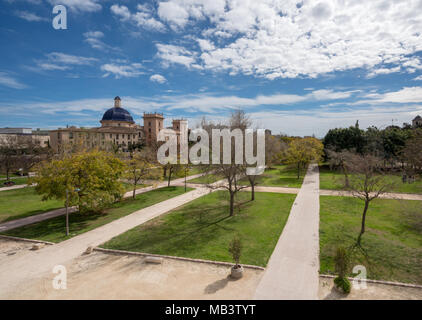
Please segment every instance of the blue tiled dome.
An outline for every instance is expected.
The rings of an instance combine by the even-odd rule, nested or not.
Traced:
[[[106,121],[110,120],[115,121],[122,121],[134,123],[134,121],[132,117],[128,111],[120,107],[114,107],[109,109],[105,112],[103,116],[102,121],[106,120]]]

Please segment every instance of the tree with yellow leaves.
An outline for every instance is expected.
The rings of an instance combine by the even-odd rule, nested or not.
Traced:
[[[65,200],[67,205],[78,205],[80,212],[98,212],[117,200],[120,199],[124,191],[123,187],[119,180],[124,171],[124,164],[120,159],[109,153],[94,150],[94,151],[76,153],[58,160],[54,160],[42,163],[37,169],[37,173],[33,180],[36,184],[36,191],[43,196],[43,201],[52,198]]]
[[[297,178],[299,179],[300,175],[300,171],[301,167],[305,167],[311,162],[317,162],[321,161],[323,154],[323,149],[324,147],[321,141],[315,138],[311,137],[305,138],[297,138],[290,141],[289,146],[285,153],[285,162],[288,164],[297,166]]]
[[[159,171],[153,169],[158,165],[153,161],[152,152],[146,148],[142,150],[133,152],[128,160],[126,160],[126,170],[125,177],[132,183],[133,187],[133,194],[132,196],[135,200],[136,194],[137,185],[147,178],[155,180],[160,180],[161,176]]]

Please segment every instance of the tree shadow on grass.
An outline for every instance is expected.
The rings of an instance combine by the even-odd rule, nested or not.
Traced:
[[[19,219],[26,218],[32,216],[49,212],[55,210],[63,208],[62,206],[56,206],[58,207],[54,207],[43,210],[34,210],[26,212],[21,214],[9,216],[9,217],[2,221],[0,221],[0,224],[3,223]]]

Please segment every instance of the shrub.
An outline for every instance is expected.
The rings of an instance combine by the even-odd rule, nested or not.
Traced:
[[[232,256],[232,257],[235,262],[236,266],[238,266],[240,262],[241,253],[242,249],[242,244],[240,238],[237,236],[230,242],[229,247],[229,251]]]
[[[350,261],[350,257],[348,252],[346,248],[342,247],[338,247],[336,251],[336,253],[334,257],[335,268],[335,272],[337,273],[340,278],[345,278],[348,272]]]
[[[341,288],[343,291],[343,292],[347,294],[350,293],[351,289],[351,284],[349,280],[345,277],[345,278],[338,277],[334,279],[334,282],[337,287],[337,288]]]
[[[350,261],[350,257],[349,253],[346,248],[342,247],[338,247],[336,251],[336,253],[334,257],[335,267],[335,271],[339,277],[335,278],[334,282],[337,287],[342,289],[344,293],[350,293],[351,287],[350,281],[347,278],[347,274],[349,269]]]

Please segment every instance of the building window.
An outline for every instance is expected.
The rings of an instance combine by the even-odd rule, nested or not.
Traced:
[[[119,134],[116,134],[116,139],[119,139]]]
[[[151,122],[149,122],[149,126],[151,126]]]
[[[105,138],[105,134],[103,132],[102,134],[102,139],[104,139]]]
[[[151,133],[151,128],[147,129],[149,130],[149,133]]]
[[[112,134],[109,135],[110,139],[112,138]]]

